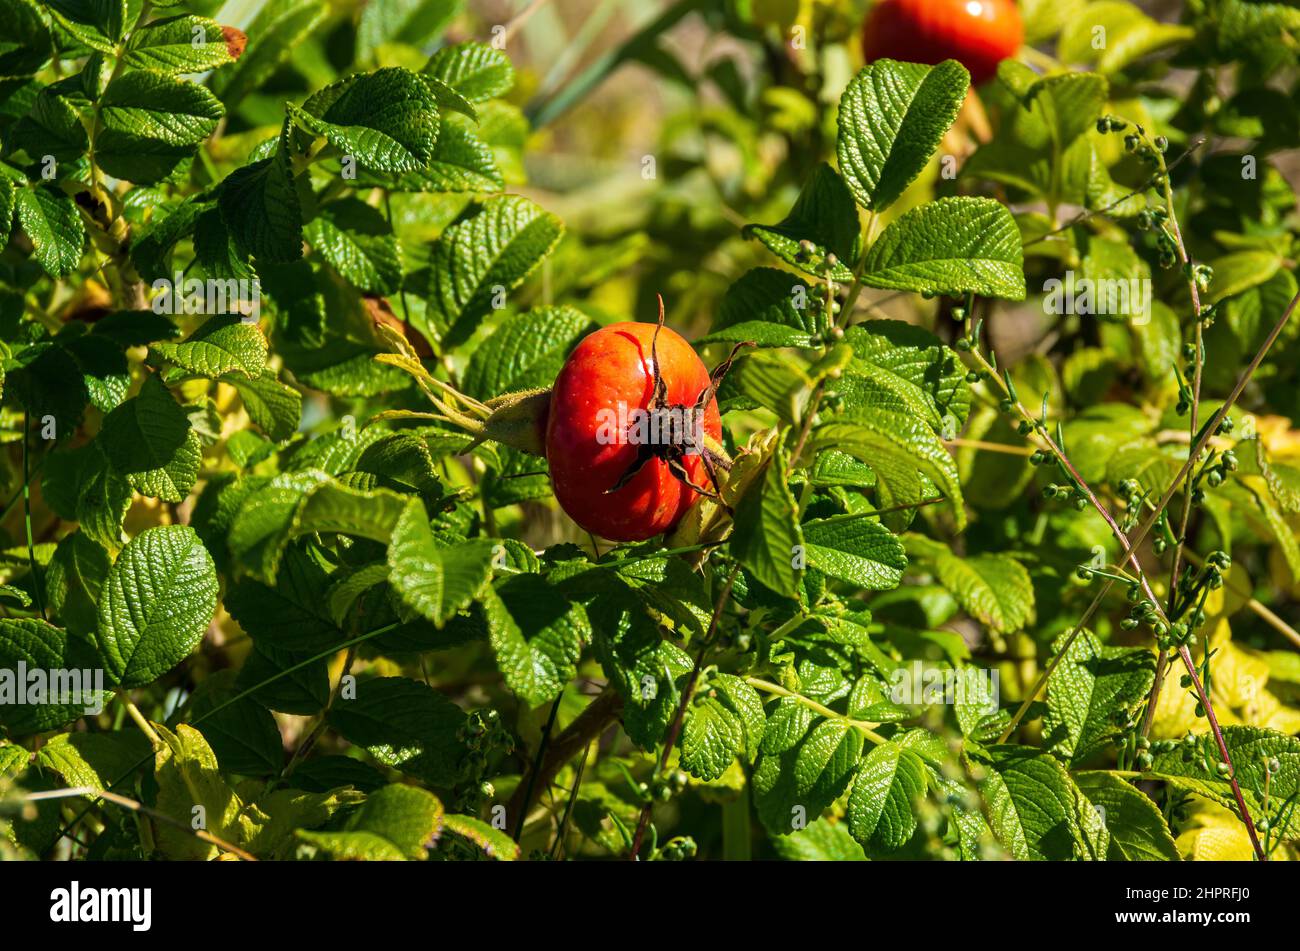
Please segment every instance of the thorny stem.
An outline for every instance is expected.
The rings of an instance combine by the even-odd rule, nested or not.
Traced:
[[[681,696],[678,706],[665,738],[662,752],[654,773],[657,778],[665,770],[672,751],[675,746],[683,724],[685,715],[704,665],[704,660],[713,642],[721,617],[731,593],[739,568],[738,563],[731,571],[718,597],[712,617],[689,677]],[[651,816],[653,800],[644,804],[639,816],[629,858],[633,861],[637,861]]]
[[[1156,506],[1143,520],[1131,541],[1049,435],[1036,427],[1035,431],[1044,448],[1050,451],[1108,525],[1124,550],[1125,560],[1132,564],[1145,591],[1165,624],[1172,627],[1137,559],[1136,551],[1154,524],[1158,515],[1167,508],[1173,496],[1189,474],[1217,428],[1238,398],[1288,321],[1300,299],[1299,293],[1292,299],[1222,405],[1200,432],[1185,462]],[[1231,760],[1208,695],[1204,690],[1189,651],[1181,645],[1178,652],[1189,673],[1223,760],[1229,767],[1229,781],[1242,818],[1257,856],[1267,862],[1239,786]],[[1062,646],[1056,657],[1028,695],[1004,732],[1000,742],[1006,742],[1045,683],[1047,678],[1114,583],[1113,579],[1107,578],[1085,614]],[[971,349],[972,356],[1009,397],[1009,390],[992,365],[977,349]],[[1033,427],[1036,421],[1017,400],[1013,409]]]
[[[195,829],[188,823],[122,795],[90,786],[82,786],[30,793],[24,797],[26,801],[35,801],[66,798],[85,795],[95,796],[133,811],[167,823],[245,861],[257,861],[256,857],[239,847],[201,829]]]

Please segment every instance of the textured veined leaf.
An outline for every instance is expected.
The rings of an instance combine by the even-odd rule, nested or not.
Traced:
[[[152,22],[132,32],[124,57],[125,65],[135,69],[150,69],[170,75],[205,72],[233,61],[221,25],[206,16],[180,15]]]
[[[433,153],[427,165],[397,177],[393,187],[398,191],[491,193],[500,191],[505,183],[493,149],[480,138],[479,134],[464,121],[456,121],[444,116]]]
[[[304,496],[328,480],[327,474],[318,470],[311,469],[279,474],[265,484],[253,484],[238,496],[238,507],[229,523],[227,541],[231,553],[256,576],[268,581],[276,579],[285,540]]]
[[[165,857],[176,860],[210,860],[220,853],[216,846],[191,835],[183,824],[193,820],[196,805],[201,808],[206,831],[227,841],[242,841],[252,833],[254,817],[244,812],[244,802],[220,773],[216,756],[200,732],[188,724],[177,724],[174,733],[164,725],[155,723],[152,727],[162,741],[162,746],[155,750],[154,767],[158,789],[156,809],[176,820],[176,824],[160,823],[155,832],[156,846]]]
[[[378,171],[407,172],[426,166],[432,157],[439,130],[439,112],[431,90],[416,73],[394,67],[346,78],[309,97],[300,109],[290,104],[286,107],[294,123],[314,136],[323,136],[346,156],[353,156],[359,164]]]
[[[470,816],[450,814],[445,817],[445,829],[468,840],[476,845],[489,857],[501,861],[512,861],[518,858],[521,849],[508,835],[489,824]]]
[[[687,711],[681,741],[681,763],[683,768],[702,781],[717,780],[737,758],[749,763],[759,753],[766,725],[766,719],[761,699],[756,690],[738,676],[717,673],[713,675]]]
[[[848,802],[849,829],[854,839],[863,844],[869,854],[895,851],[907,843],[916,830],[915,802],[925,795],[927,785],[925,765],[918,755],[892,741],[875,747],[864,757],[858,770]]]
[[[804,523],[802,530],[809,565],[832,577],[864,590],[889,590],[897,587],[907,566],[907,558],[900,540],[875,519],[865,517],[833,518]]]
[[[52,509],[63,518],[79,523],[80,531],[106,548],[116,550],[122,543],[122,522],[134,496],[128,480],[114,471],[98,439],[83,446],[53,453],[48,457],[44,467],[42,485],[44,497]]]
[[[388,554],[391,584],[404,604],[439,627],[478,596],[491,578],[495,545],[491,540],[478,539],[447,547],[440,547],[435,541],[423,503],[417,499],[411,501],[397,522]]]
[[[401,285],[402,267],[398,243],[382,213],[354,197],[331,203],[322,208],[318,216],[309,223],[305,231],[307,240],[349,283],[363,291],[378,294],[395,293]]]
[[[968,752],[970,759],[987,771],[979,787],[987,805],[993,831],[1013,858],[1043,860],[1101,860],[1106,857],[1108,846],[1106,829],[1100,817],[1061,764],[1048,753],[1029,747],[1006,745]]]
[[[848,187],[835,171],[823,163],[819,165],[803,188],[788,216],[776,225],[748,225],[745,229],[746,236],[754,237],[785,262],[814,277],[822,277],[826,271],[826,256],[834,253],[839,261],[830,271],[836,281],[849,282],[854,278],[849,266],[856,260],[856,248],[860,233],[857,211]]]
[[[785,477],[785,455],[778,449],[762,463],[762,471],[735,506],[735,525],[730,544],[730,552],[755,578],[774,591],[787,597],[795,597],[801,573],[796,566],[798,552],[803,540],[796,515],[797,509],[794,497]]]
[[[383,861],[420,860],[426,856],[426,850],[443,830],[444,810],[441,801],[431,793],[413,786],[394,784],[386,786],[370,795],[340,831],[320,831],[296,830],[297,837],[337,859]]]
[[[727,289],[716,314],[711,332],[700,343],[752,341],[761,347],[810,347],[815,334],[819,332],[818,313],[807,283],[789,272],[770,268],[755,268],[747,272]]]
[[[1094,73],[1068,73],[1039,79],[1035,74],[1022,98],[1025,109],[1016,114],[1016,132],[1019,140],[1033,148],[1051,147],[1058,156],[1076,139],[1092,128],[1107,102],[1109,91],[1105,77]]]
[[[210,318],[197,330],[182,342],[161,342],[153,344],[152,349],[165,359],[191,372],[214,379],[228,373],[238,374],[251,378],[259,377],[265,368],[267,353],[266,339],[256,324],[242,319],[236,315],[217,315]]]
[[[48,674],[44,686],[30,681],[15,685],[28,702],[17,703],[9,701],[0,704],[0,721],[14,736],[53,730],[88,713],[99,713],[110,694],[95,688],[107,686],[104,682],[95,684],[94,674],[102,665],[93,646],[81,637],[38,618],[6,618],[0,618],[0,668],[16,679],[19,664],[24,664],[28,671],[63,672],[68,676],[58,679]],[[8,690],[14,690],[15,683],[11,680]]]
[[[119,178],[147,184],[162,179],[201,142],[212,134],[225,112],[220,102],[205,86],[152,70],[141,69],[125,72],[109,83],[100,100],[100,113],[103,129],[97,133],[94,143],[97,160],[106,171]]]
[[[115,53],[115,46],[134,22],[140,11],[139,6],[133,6],[125,0],[46,0],[45,6],[55,21],[80,41],[93,49],[108,53]]]
[[[774,849],[786,861],[865,861],[866,857],[860,844],[850,835],[845,822],[835,822],[822,816],[803,829],[784,836],[773,836],[770,841]]]
[[[988,553],[958,557],[947,546],[915,534],[909,534],[904,541],[909,555],[933,567],[940,581],[953,595],[968,613],[997,632],[1008,633],[1020,630],[1035,619],[1035,603],[1033,583],[1029,573],[1019,561],[1001,553]]]
[[[1019,230],[1006,207],[993,199],[968,197],[942,198],[913,209],[891,223],[867,252],[862,282],[871,287],[955,295],[966,293],[1016,300],[1024,300],[1023,252]]]
[[[969,75],[963,66],[951,59],[932,67],[883,59],[868,65],[850,82],[840,100],[837,151],[840,171],[859,204],[875,212],[890,206],[922,171],[957,115],[969,85]]]
[[[588,316],[570,306],[539,308],[505,317],[490,337],[477,347],[471,356],[463,378],[465,392],[481,399],[532,388],[549,387],[561,368],[568,353],[585,334],[595,329],[596,325]]]
[[[862,733],[843,720],[832,720],[818,717],[809,730],[806,725],[808,719],[779,718],[783,703],[770,715],[762,753],[756,764],[752,780],[758,814],[765,827],[773,834],[786,835],[802,827],[819,815],[844,792],[859,762],[863,744]],[[774,729],[779,739],[772,742]]]
[[[84,733],[72,732],[51,737],[37,752],[37,762],[61,775],[68,786],[103,790],[110,789],[123,777],[132,772],[142,756],[149,752],[142,733]]]
[[[74,271],[79,264],[85,239],[85,228],[72,198],[52,185],[40,185],[30,188],[17,188],[16,193],[17,220],[32,243],[35,259],[51,277],[61,277]]]
[[[250,379],[238,374],[222,376],[221,381],[231,384],[239,393],[251,420],[274,442],[284,442],[294,435],[298,428],[302,413],[302,394],[295,388],[278,380],[273,370],[267,370],[260,376]]]
[[[73,163],[85,155],[89,142],[85,127],[77,110],[69,100],[47,88],[37,95],[28,112],[13,125],[10,133],[15,143],[22,148],[34,159],[44,160],[44,156],[51,155],[59,162]]]
[[[589,608],[595,654],[603,670],[624,702],[623,723],[628,736],[641,748],[650,749],[662,741],[670,721],[675,715],[680,692],[693,665],[691,656],[679,646],[666,639],[642,606],[626,595],[607,595],[596,599]]]
[[[302,257],[302,213],[286,155],[282,149],[274,155],[235,170],[222,182],[218,195],[221,214],[232,236],[243,251],[255,257],[259,263],[292,262]]]
[[[416,291],[427,298],[429,328],[449,345],[467,338],[482,317],[492,311],[494,298],[515,288],[550,253],[564,231],[560,220],[527,199],[517,196],[499,196],[486,199],[476,212],[447,228],[433,247],[428,270],[413,276]]]
[[[97,620],[96,606],[111,566],[111,561],[107,550],[83,531],[78,531],[64,537],[59,543],[46,571],[45,582],[49,607],[64,625],[77,634],[93,635]]]
[[[1179,861],[1181,857],[1162,812],[1154,801],[1121,777],[1102,771],[1076,773],[1074,778],[1079,788],[1093,806],[1100,810],[1108,835],[1107,859],[1111,861]]]
[[[469,42],[445,46],[433,54],[422,71],[444,82],[472,102],[480,102],[506,94],[514,86],[514,71],[509,59],[504,52],[480,43]]]
[[[466,721],[466,714],[451,700],[419,681],[398,677],[388,677],[358,681],[355,698],[336,702],[328,713],[328,723],[351,743],[364,748],[380,762],[440,786],[449,786],[457,781],[465,746],[456,736],[457,731]]]
[[[215,612],[218,586],[214,563],[193,529],[182,524],[150,527],[133,538],[120,553],[109,574],[99,606],[97,640],[107,673],[122,687],[137,687],[152,683],[186,657],[201,640]]]
[[[583,643],[590,639],[590,626],[583,605],[569,602],[537,574],[519,574],[508,579],[494,592],[488,588],[484,598],[490,640],[498,666],[511,690],[532,707],[553,700],[576,674],[576,665]]]
[[[1047,682],[1047,710],[1043,725],[1043,742],[1068,765],[1076,765],[1104,749],[1120,731],[1112,718],[1118,711],[1134,711],[1146,697],[1154,678],[1155,656],[1150,649],[1139,647],[1127,648],[1104,645],[1087,629],[1080,631]],[[1053,644],[1053,656],[1057,655],[1063,646],[1064,635]]]
[[[849,412],[820,425],[814,431],[814,446],[839,449],[870,465],[877,477],[877,490],[882,507],[913,505],[923,500],[926,491],[921,476],[933,483],[951,510],[958,530],[965,526],[966,516],[955,461],[930,427],[913,416],[875,410]]]
[[[965,378],[965,368],[954,352],[933,334],[923,328],[902,321],[875,319],[849,327],[844,338],[852,347],[855,358],[835,387],[847,409],[856,409],[859,395],[858,379],[866,377],[874,387],[861,393],[863,404],[869,403],[868,395],[884,390],[892,399],[883,408],[898,408],[926,419],[937,430],[943,430],[946,417],[951,417],[957,430],[964,424],[969,414],[971,399],[970,387]]]
[[[197,480],[201,457],[201,445],[186,413],[155,374],[146,378],[137,396],[127,400],[105,417],[101,432],[101,444],[115,472],[124,477],[138,493],[167,501],[182,502]]]

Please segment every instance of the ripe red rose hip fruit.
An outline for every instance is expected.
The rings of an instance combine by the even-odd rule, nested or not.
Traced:
[[[686,340],[661,324],[624,322],[602,328],[583,339],[568,358],[553,386],[546,432],[546,452],[554,493],[562,508],[582,529],[614,541],[639,541],[672,530],[701,492],[715,496],[717,471],[727,463],[704,444],[721,440],[721,424],[714,391],[730,360],[712,376]]]
[[[1022,21],[1014,0],[880,0],[873,8],[863,28],[863,52],[868,63],[883,57],[904,61],[935,64],[954,58],[966,67],[976,85],[995,75],[999,62],[1015,55],[1023,40]]]

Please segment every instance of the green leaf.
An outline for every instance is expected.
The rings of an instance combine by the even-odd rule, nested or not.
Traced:
[[[201,327],[181,342],[157,342],[151,348],[163,358],[192,373],[213,379],[229,373],[254,378],[260,377],[265,368],[267,355],[267,342],[257,325],[233,314],[211,316]]]
[[[730,543],[730,552],[755,578],[774,591],[787,597],[796,597],[801,573],[795,566],[803,540],[797,518],[797,505],[786,478],[786,457],[779,448],[761,463],[761,471],[735,506],[735,526]]]
[[[383,214],[355,197],[330,203],[322,208],[319,215],[308,224],[305,232],[308,243],[350,283],[362,291],[377,294],[393,294],[400,288],[402,273],[401,259],[397,242]]]
[[[879,410],[844,413],[817,427],[814,431],[813,448],[831,447],[847,453],[871,466],[877,477],[877,490],[882,507],[914,504],[923,500],[927,494],[921,476],[932,482],[952,510],[957,530],[964,528],[966,521],[964,506],[955,462],[944,445],[927,425],[914,417]]]
[[[154,21],[132,32],[123,59],[125,65],[133,69],[150,69],[169,75],[205,72],[233,61],[220,24],[206,17],[190,15],[181,15]]]
[[[1269,281],[1278,272],[1282,262],[1278,255],[1270,251],[1245,250],[1229,253],[1212,261],[1213,277],[1207,299],[1211,304],[1236,295]]]
[[[1300,838],[1300,816],[1294,808],[1288,809],[1286,803],[1300,795],[1300,738],[1253,726],[1224,726],[1222,732],[1246,806],[1256,820],[1265,815],[1264,800],[1266,770],[1270,759],[1276,757],[1280,769],[1268,779],[1269,816],[1274,839],[1291,840]],[[1198,734],[1191,747],[1180,745],[1170,751],[1155,753],[1153,765],[1143,778],[1162,779],[1179,789],[1200,795],[1236,812],[1237,806],[1228,777],[1219,774],[1217,765],[1221,760],[1216,741],[1210,733]]]
[[[662,741],[669,723],[676,713],[680,692],[693,666],[692,657],[675,643],[665,639],[658,624],[647,615],[644,609],[629,597],[609,595],[597,599],[589,608],[595,653],[605,675],[621,696],[624,704],[623,725],[629,737],[642,749],[652,749]]]
[[[476,348],[470,359],[463,378],[464,392],[483,400],[504,394],[534,388],[548,388],[554,381],[569,351],[596,326],[588,316],[570,306],[540,307],[523,313],[506,315],[489,338]]]
[[[862,760],[848,800],[848,819],[851,836],[862,844],[869,854],[896,851],[910,840],[916,829],[915,802],[924,796],[927,785],[925,764],[918,755],[894,742],[889,742],[873,748]]]
[[[583,643],[590,638],[590,624],[581,604],[571,603],[537,574],[520,574],[507,579],[494,593],[490,587],[484,601],[488,622],[490,640],[497,664],[511,690],[531,707],[555,699],[574,676]]]
[[[769,715],[768,726],[752,779],[755,802],[760,819],[770,833],[786,835],[816,818],[844,792],[858,764],[863,744],[862,734],[843,720],[817,717],[796,701],[785,697]]]
[[[1145,699],[1154,679],[1155,655],[1148,648],[1104,646],[1095,635],[1086,629],[1080,631],[1047,682],[1047,710],[1043,724],[1043,742],[1068,765],[1077,765],[1105,749],[1121,731],[1114,723],[1113,715],[1121,711],[1133,712]],[[1061,651],[1066,634],[1052,644],[1053,655]]]
[[[250,697],[234,700],[243,691],[236,685],[236,672],[226,669],[208,678],[195,690],[190,713],[192,725],[199,729],[211,747],[223,772],[259,777],[278,776],[285,766],[283,741],[274,717],[268,709]]]
[[[1161,810],[1152,800],[1125,780],[1106,771],[1076,773],[1074,778],[1079,788],[1092,804],[1102,811],[1102,818],[1109,835],[1107,859],[1111,861],[1179,861],[1181,857]]]
[[[493,297],[516,287],[551,252],[564,231],[560,220],[521,196],[499,196],[486,199],[474,213],[447,228],[432,248],[428,270],[416,276],[416,291],[428,299],[428,321],[434,331],[449,344],[463,340],[493,308]]]
[[[104,127],[95,137],[94,145],[97,159],[103,169],[113,176],[136,182],[151,183],[168,176],[178,163],[214,131],[225,113],[220,101],[203,86],[152,70],[141,69],[122,73],[108,85],[100,100],[100,116]]]
[[[937,200],[912,209],[891,223],[867,252],[862,282],[873,287],[953,295],[968,293],[1020,301],[1026,297],[1021,239],[1014,220],[1003,204],[988,198],[952,197]]]
[[[148,754],[148,746],[142,733],[85,733],[71,732],[52,737],[38,750],[36,760],[41,766],[51,769],[60,775],[68,786],[107,790],[131,773],[142,757]]]
[[[16,205],[17,219],[32,244],[34,258],[51,277],[61,277],[73,272],[79,264],[85,239],[85,229],[73,199],[52,185],[42,185],[31,188],[16,189]]]
[[[728,674],[714,673],[687,709],[681,740],[681,766],[701,781],[709,782],[718,779],[737,758],[748,763],[758,754],[766,725],[766,718],[758,692],[741,678]]]
[[[467,839],[481,849],[488,857],[501,861],[513,861],[519,857],[520,847],[505,833],[478,819],[468,816],[448,813],[445,817],[445,826],[448,831]]]
[[[297,389],[279,381],[273,370],[268,370],[259,377],[248,379],[240,375],[223,376],[220,381],[228,383],[238,391],[251,420],[274,442],[281,443],[292,437],[297,431],[302,413],[302,395]]]
[[[86,714],[101,712],[110,693],[96,689],[104,685],[95,683],[94,673],[101,665],[92,646],[77,636],[37,618],[16,619],[0,617],[0,699],[0,722],[13,736],[51,731]],[[18,664],[24,664],[28,673],[26,683],[18,678]],[[39,672],[39,679],[33,679],[33,672]]]
[[[947,60],[934,67],[883,59],[868,65],[851,80],[840,101],[837,153],[841,173],[858,203],[870,211],[880,211],[890,206],[922,171],[957,115],[969,85],[969,74],[957,61]]]
[[[505,183],[494,152],[467,123],[450,121],[444,117],[432,157],[427,166],[401,175],[393,184],[393,190],[400,191],[489,193],[500,191]]]
[[[761,347],[810,347],[819,329],[818,314],[807,283],[789,272],[770,268],[755,268],[747,272],[728,288],[715,315],[712,330],[700,343],[752,341]]]
[[[426,850],[437,838],[443,828],[444,810],[440,800],[430,792],[412,786],[393,784],[372,793],[340,831],[297,831],[297,837],[338,859],[380,861],[423,860],[426,856]]]
[[[320,563],[299,549],[289,551],[276,575],[273,587],[245,577],[228,588],[224,600],[225,608],[261,649],[268,646],[285,651],[318,653],[345,639],[340,623],[330,612],[326,599],[329,578]]]
[[[90,635],[94,633],[97,622],[97,605],[112,563],[107,551],[82,530],[66,535],[59,543],[45,573],[45,585],[50,609],[65,626],[79,634]]]
[[[109,53],[115,52],[115,44],[120,41],[139,13],[139,7],[134,7],[134,16],[127,0],[46,0],[45,6],[55,21],[80,41],[93,49]]]
[[[114,471],[98,440],[77,448],[53,453],[48,457],[44,468],[42,486],[45,499],[60,517],[79,523],[81,532],[106,548],[114,550],[121,546],[123,520],[134,496],[130,483]]]
[[[179,663],[199,644],[215,612],[218,586],[214,563],[192,528],[180,524],[147,528],[126,544],[110,571],[99,606],[97,640],[107,672],[121,687],[147,686]]]
[[[854,278],[849,266],[855,261],[860,229],[852,194],[838,174],[824,163],[819,165],[803,188],[788,216],[777,225],[748,225],[745,229],[746,236],[754,237],[785,262],[817,278],[825,275],[827,254],[834,253],[840,261],[830,272],[836,281],[848,282]],[[809,241],[813,248],[806,254],[799,248],[802,241]]]
[[[245,806],[239,796],[221,775],[216,757],[201,734],[188,724],[178,724],[174,732],[155,722],[154,729],[164,744],[155,754],[155,775],[158,791],[155,808],[176,820],[177,824],[159,823],[154,827],[158,849],[170,859],[208,860],[217,856],[218,847],[191,835],[190,826],[196,815],[195,808],[200,806],[205,830],[229,842],[241,841],[251,834],[255,825],[251,816],[242,815]]]
[[[410,502],[397,523],[388,552],[391,583],[402,603],[440,628],[453,616],[477,598],[491,579],[495,546],[491,540],[477,539],[443,548],[435,541],[423,503],[417,499]]]
[[[145,379],[138,395],[126,401],[105,417],[99,440],[114,471],[125,478],[134,490],[141,494],[173,502],[183,501],[196,482],[201,461],[201,445],[186,413],[155,374]]]
[[[86,154],[89,142],[86,130],[76,109],[69,100],[56,94],[47,87],[38,94],[28,113],[13,125],[11,134],[16,145],[25,150],[30,158],[36,161],[43,161],[46,155],[52,156],[59,162],[73,163]]]
[[[232,172],[219,186],[218,201],[222,216],[231,235],[243,252],[256,258],[259,263],[280,263],[298,260],[302,255],[302,213],[286,155],[282,148],[272,157],[259,160]]]
[[[863,590],[890,590],[897,587],[907,566],[907,558],[900,540],[877,521],[868,517],[832,518],[804,523],[802,529],[808,564],[827,575]]]
[[[979,787],[987,805],[993,831],[1013,858],[1021,860],[1101,860],[1108,849],[1106,830],[1095,810],[1059,762],[1049,754],[1030,747],[1004,745],[968,752],[969,758],[987,772]]]
[[[866,861],[866,857],[860,844],[855,841],[847,829],[847,824],[820,817],[805,828],[786,835],[778,835],[771,838],[772,847],[786,861]]]
[[[998,553],[958,556],[948,546],[914,534],[909,534],[904,541],[909,555],[933,567],[940,582],[947,588],[970,615],[998,633],[1009,633],[1021,630],[1035,620],[1035,603],[1032,579],[1022,564],[1009,556]]]
[[[309,97],[301,108],[287,103],[286,108],[293,122],[312,136],[323,136],[344,155],[354,157],[360,165],[381,172],[409,172],[427,165],[432,157],[439,129],[439,113],[431,90],[418,75],[402,68],[392,67],[346,78]]]
[[[341,696],[329,710],[328,723],[346,740],[365,749],[380,762],[439,786],[449,786],[459,781],[459,770],[463,749],[456,732],[466,721],[466,715],[449,699],[421,682],[399,677],[359,680],[354,698]]]
[[[514,71],[509,59],[504,52],[480,43],[468,42],[445,46],[432,55],[423,72],[442,81],[472,102],[480,102],[506,94],[514,84]]]
[[[851,326],[845,333],[845,341],[851,345],[855,358],[835,386],[848,410],[872,404],[920,416],[938,431],[943,431],[947,416],[955,422],[954,430],[965,423],[970,411],[971,393],[965,378],[965,367],[950,348],[924,328],[901,321],[874,319]],[[859,386],[859,378],[869,379],[870,387]],[[882,397],[881,390],[890,395],[888,399]]]

